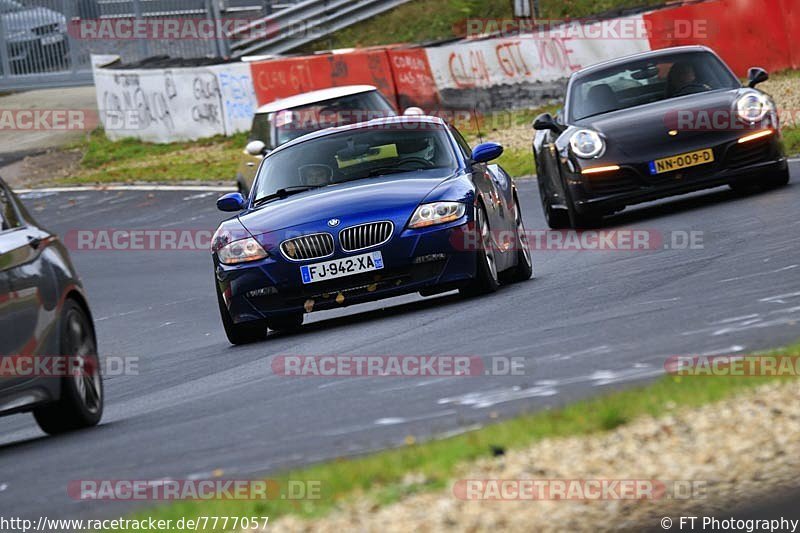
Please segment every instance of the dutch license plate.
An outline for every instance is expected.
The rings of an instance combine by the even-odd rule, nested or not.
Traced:
[[[690,152],[656,160],[649,162],[650,175],[654,175],[662,173],[705,164],[710,163],[714,161],[713,151],[710,149],[697,150],[699,151]]]
[[[303,283],[308,284],[382,269],[384,268],[381,252],[372,252],[370,253],[314,264],[301,266],[300,270]]]

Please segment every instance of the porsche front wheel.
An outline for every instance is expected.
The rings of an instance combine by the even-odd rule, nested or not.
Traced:
[[[546,222],[551,229],[563,229],[569,227],[570,223],[568,212],[563,209],[555,209],[552,205],[543,184],[540,181],[539,186],[540,199]]]
[[[568,186],[565,183],[564,187],[567,210],[566,210],[569,221],[568,227],[575,229],[592,229],[597,227],[601,224],[602,216],[591,213],[582,213],[578,211],[573,200],[571,192]]]

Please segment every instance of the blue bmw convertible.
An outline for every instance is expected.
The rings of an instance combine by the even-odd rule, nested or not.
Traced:
[[[483,143],[472,149],[456,129],[439,118],[419,116],[386,118],[312,133],[281,146],[263,159],[248,199],[237,193],[226,194],[217,201],[218,209],[239,214],[221,223],[213,238],[212,249],[219,309],[228,340],[237,345],[265,339],[269,328],[278,331],[300,328],[305,313],[415,292],[430,295],[457,289],[470,295],[492,292],[502,283],[527,280],[532,276],[533,268],[516,189],[508,174],[498,165],[488,164],[502,154],[503,148],[496,143]]]

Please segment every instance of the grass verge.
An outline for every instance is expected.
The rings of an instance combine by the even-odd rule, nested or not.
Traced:
[[[800,128],[795,127],[793,128],[785,128],[782,130],[783,140],[783,144],[787,155],[797,155],[800,151]]]
[[[447,439],[418,443],[409,435],[405,446],[363,457],[343,458],[317,465],[286,472],[272,479],[282,488],[291,481],[318,482],[321,489],[321,498],[313,500],[276,499],[267,501],[217,500],[202,502],[181,502],[139,512],[130,517],[136,521],[150,517],[175,520],[203,516],[269,516],[271,522],[282,515],[293,514],[309,518],[321,516],[347,500],[357,497],[367,497],[377,505],[386,505],[413,493],[442,489],[453,476],[458,465],[497,454],[501,450],[528,446],[541,439],[587,434],[611,430],[643,416],[660,416],[678,407],[695,407],[724,399],[738,392],[779,378],[751,377],[681,377],[667,376],[650,384],[578,402],[562,408],[521,416]],[[783,355],[800,356],[800,343],[773,353]]]
[[[86,139],[68,149],[80,149],[83,154],[79,170],[69,177],[58,180],[62,184],[117,183],[144,182],[213,181],[232,181],[241,158],[241,151],[247,141],[247,133],[241,133],[230,137],[218,136],[191,142],[183,142],[164,144],[152,144],[135,139],[109,140],[102,130],[98,129],[89,134]]]

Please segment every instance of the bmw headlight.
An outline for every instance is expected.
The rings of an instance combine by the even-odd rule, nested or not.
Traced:
[[[265,258],[269,255],[253,237],[243,239],[234,241],[226,244],[215,250],[221,263],[228,265],[232,265],[259,260]]]
[[[595,131],[586,129],[582,129],[575,132],[570,139],[570,145],[572,150],[578,157],[585,158],[593,158],[599,156],[605,149],[605,143],[601,136]]]
[[[743,120],[749,122],[756,122],[761,121],[772,108],[770,101],[765,95],[757,92],[747,92],[737,100],[736,105],[737,114]]]
[[[458,202],[436,202],[423,204],[418,207],[414,213],[408,225],[408,227],[413,229],[442,224],[460,219],[466,213],[466,204]]]

